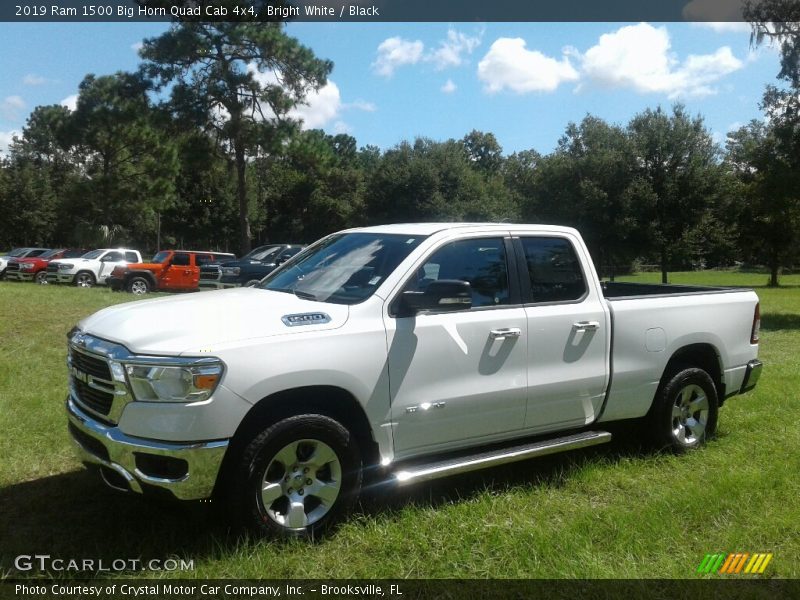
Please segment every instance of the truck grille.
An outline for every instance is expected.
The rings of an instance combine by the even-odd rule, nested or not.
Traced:
[[[113,404],[114,394],[110,392],[104,392],[94,388],[88,384],[72,376],[73,387],[81,404],[102,415],[108,415]]]
[[[6,269],[8,273],[21,271],[20,270],[20,264],[16,262],[9,262]]]
[[[202,267],[200,273],[200,280],[215,281],[219,279],[221,272],[219,267],[207,268],[209,267]]]
[[[47,269],[46,269],[48,273],[57,273],[58,271],[58,265],[56,264],[48,264]]]
[[[111,382],[112,380],[109,366],[105,360],[98,357],[93,357],[70,348],[70,358],[72,366],[80,371],[101,379]]]

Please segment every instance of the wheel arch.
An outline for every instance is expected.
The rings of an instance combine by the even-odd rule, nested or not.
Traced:
[[[145,270],[130,270],[125,274],[124,284],[127,288],[132,278],[139,276],[145,278],[148,282],[152,290],[155,290],[157,287],[157,283],[155,277],[151,271]]]
[[[248,443],[261,431],[282,419],[301,414],[320,414],[331,418],[339,422],[355,436],[366,467],[378,464],[380,460],[378,450],[369,421],[363,408],[352,393],[341,387],[329,385],[311,385],[282,390],[271,394],[254,404],[239,425],[231,441],[222,464],[215,489],[215,495],[224,491],[228,487],[233,469],[238,462]]]
[[[718,398],[719,406],[723,403],[725,396],[725,385],[722,376],[723,372],[720,354],[712,344],[706,343],[693,343],[680,348],[673,353],[666,365],[663,372],[660,385],[664,385],[677,371],[680,367],[685,366],[700,368],[707,372],[714,383]]]

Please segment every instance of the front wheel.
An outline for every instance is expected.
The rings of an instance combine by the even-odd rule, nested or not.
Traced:
[[[48,284],[46,271],[42,270],[42,271],[37,272],[34,278],[35,283],[42,285],[46,285]]]
[[[80,287],[89,288],[94,286],[96,282],[94,275],[90,272],[83,271],[77,274],[75,278],[75,286]]]
[[[351,511],[359,493],[362,476],[362,461],[355,439],[346,428],[336,421],[323,415],[298,415],[282,420],[263,431],[246,448],[240,462],[232,498],[236,512],[243,518],[245,525],[262,535],[273,537],[316,537],[329,530]]]
[[[142,295],[146,294],[150,291],[150,287],[149,283],[146,278],[140,277],[133,277],[128,284],[128,291],[136,295]]]
[[[665,448],[680,453],[699,447],[715,433],[718,413],[718,400],[715,385],[706,371],[698,368],[681,368],[662,384],[658,391],[649,418],[649,430],[655,443],[660,448]]]

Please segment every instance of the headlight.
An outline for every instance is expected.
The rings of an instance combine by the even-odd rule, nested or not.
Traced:
[[[34,263],[21,263],[20,265],[20,269],[23,270],[32,270],[34,267]]]
[[[222,274],[226,276],[237,276],[239,275],[241,271],[240,267],[226,267],[222,268]]]
[[[61,263],[57,266],[59,270],[66,271],[71,269],[75,266],[74,265],[69,263]]]
[[[133,395],[138,401],[191,402],[202,401],[210,397],[220,380],[223,369],[221,364],[215,364],[191,367],[142,365],[127,364],[126,371]]]

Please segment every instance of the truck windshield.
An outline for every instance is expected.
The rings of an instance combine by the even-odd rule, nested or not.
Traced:
[[[269,275],[258,287],[268,290],[291,293],[305,299],[342,304],[356,304],[368,298],[375,290],[411,251],[418,246],[425,237],[391,234],[348,233],[332,235],[310,249],[302,252]]]
[[[31,249],[29,248],[18,248],[10,251],[8,255],[10,257],[22,257]]]
[[[282,246],[275,246],[273,247],[257,249],[259,252],[252,252],[246,257],[250,260],[261,261],[265,261],[271,258],[275,258],[282,248]]]
[[[53,249],[40,255],[39,258],[44,259],[48,259],[57,254],[64,251],[62,250],[64,249]]]

